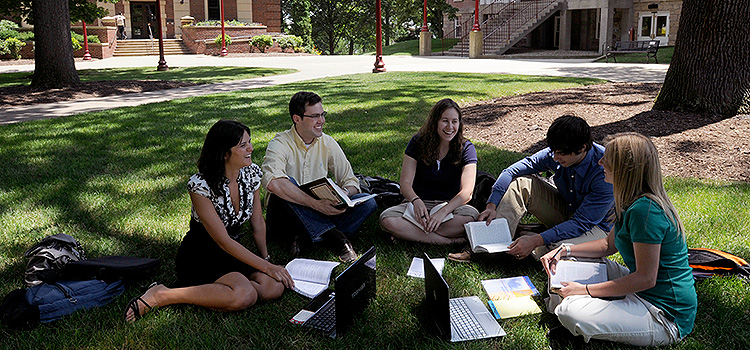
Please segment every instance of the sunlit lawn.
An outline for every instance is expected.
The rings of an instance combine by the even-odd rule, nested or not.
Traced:
[[[0,126],[0,260],[0,294],[21,287],[25,260],[22,252],[44,236],[62,232],[73,235],[82,242],[89,257],[117,254],[161,258],[162,266],[156,275],[142,281],[143,286],[153,280],[174,283],[174,257],[188,224],[190,204],[186,189],[187,178],[196,171],[195,163],[207,129],[219,118],[237,119],[251,127],[254,146],[253,162],[261,163],[268,142],[277,132],[289,129],[288,98],[296,91],[307,90],[321,93],[328,115],[325,132],[338,139],[357,173],[397,179],[405,145],[423,121],[430,107],[441,98],[450,97],[462,104],[496,97],[600,82],[588,79],[453,73],[387,73],[344,76],[245,91],[199,97],[54,119]],[[63,320],[28,331],[14,331],[0,326],[0,348],[165,348],[340,349],[467,348],[548,349],[547,329],[558,324],[554,317],[546,313],[499,321],[508,335],[503,338],[457,344],[450,344],[433,336],[421,322],[424,294],[423,281],[405,276],[411,259],[424,251],[437,258],[461,247],[431,247],[412,243],[386,244],[373,215],[353,242],[360,252],[375,244],[378,250],[377,297],[351,332],[335,341],[287,322],[306,302],[306,298],[289,291],[278,301],[256,305],[242,312],[222,313],[192,306],[170,306],[155,311],[131,326],[121,323],[121,312],[127,300],[141,293],[141,285],[130,286],[124,295],[105,307],[75,314]],[[687,226],[689,245],[723,249],[750,258],[748,239],[750,188],[747,184],[669,178],[666,185]],[[750,297],[747,284],[731,279],[719,279],[698,284],[700,306],[695,333],[673,349],[740,349],[750,347],[750,333],[742,326],[750,320]],[[444,273],[453,297],[473,295],[488,300],[479,282],[484,279],[528,275],[540,291],[545,289],[546,281],[538,262],[502,258],[471,264],[447,263]],[[479,168],[494,174],[524,155],[478,144]],[[278,264],[289,258],[283,247],[272,241],[271,254]],[[626,348],[608,342],[591,342],[592,349]],[[333,260],[335,256],[322,249],[310,254],[312,258]],[[253,247],[247,235],[242,242]]]
[[[172,67],[167,71],[157,71],[152,67],[141,67],[137,68],[118,68],[78,70],[81,81],[119,80],[173,80],[186,81],[201,84],[246,79],[271,75],[295,73],[295,69],[289,69],[246,67]],[[33,73],[28,72],[0,73],[0,87],[15,85],[25,85],[30,83]]]

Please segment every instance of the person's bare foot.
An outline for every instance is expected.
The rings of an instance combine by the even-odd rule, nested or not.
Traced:
[[[155,294],[168,288],[162,284],[154,282],[150,285],[148,290],[142,295],[133,299],[127,304],[124,317],[125,321],[129,323],[139,319],[154,308],[159,306],[156,299]]]

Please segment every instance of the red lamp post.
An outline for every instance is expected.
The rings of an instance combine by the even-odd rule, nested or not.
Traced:
[[[479,12],[479,0],[475,0],[475,6],[474,19],[474,23],[472,29],[472,31],[481,31],[478,20]]]
[[[87,37],[87,29],[85,21],[82,21],[83,32],[84,42],[84,48],[85,52],[83,58],[83,60],[90,60],[92,59],[91,55],[89,51]]]
[[[161,23],[161,0],[157,0],[156,5],[156,14],[158,26],[159,47],[160,59],[157,67],[157,71],[165,71],[170,70],[166,63],[164,56],[163,35],[163,29]]]
[[[421,31],[424,32],[428,32],[429,30],[427,24],[427,0],[424,0],[423,3],[423,25]]]
[[[221,24],[222,46],[221,52],[220,54],[222,57],[227,56],[228,52],[226,48],[225,37],[225,27],[224,6],[224,0],[220,0]]]
[[[373,73],[378,73],[386,71],[384,64],[382,60],[382,36],[381,13],[381,0],[376,0],[376,59],[374,64]]]

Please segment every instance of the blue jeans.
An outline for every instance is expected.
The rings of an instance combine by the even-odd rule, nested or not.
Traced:
[[[297,230],[303,230],[313,243],[322,241],[322,235],[331,229],[336,228],[344,233],[348,237],[354,234],[359,228],[365,220],[377,210],[377,205],[375,199],[373,198],[355,206],[346,209],[344,213],[338,215],[330,216],[325,215],[311,208],[286,201],[275,195],[271,194],[267,210],[267,218],[268,226],[275,228],[281,228],[285,230],[294,229],[290,227],[291,221],[296,221]],[[352,196],[352,200],[367,195],[360,193]],[[289,180],[296,185],[298,185],[294,179],[290,178]],[[292,220],[289,216],[296,218],[296,220]]]

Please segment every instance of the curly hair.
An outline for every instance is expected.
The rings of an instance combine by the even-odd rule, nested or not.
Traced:
[[[457,111],[459,118],[459,126],[455,136],[450,142],[448,152],[443,160],[458,164],[461,159],[462,148],[466,140],[463,136],[463,130],[462,113],[457,103],[450,99],[446,98],[437,102],[431,109],[427,119],[416,135],[419,146],[419,155],[423,162],[428,166],[438,160],[440,139],[438,132],[438,123],[444,112],[451,108]]]
[[[225,178],[225,166],[226,158],[231,152],[231,148],[239,144],[245,132],[250,136],[250,129],[245,125],[237,121],[231,120],[219,120],[211,127],[206,136],[197,165],[198,169],[215,195],[223,195],[223,185]]]

